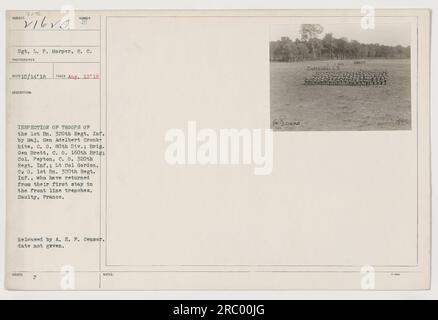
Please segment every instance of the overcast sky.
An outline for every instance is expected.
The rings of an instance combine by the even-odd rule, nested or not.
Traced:
[[[399,24],[389,23],[382,23],[376,24],[374,30],[365,30],[361,28],[360,24],[356,23],[340,23],[336,24],[321,24],[324,29],[323,34],[319,37],[322,38],[327,33],[333,33],[334,37],[338,38],[345,37],[349,40],[356,40],[362,43],[376,43],[393,46],[397,45],[410,46],[411,25],[408,23]],[[292,24],[287,25],[273,25],[271,28],[271,40],[278,40],[283,36],[287,36],[294,40],[300,37],[299,30],[301,25]]]

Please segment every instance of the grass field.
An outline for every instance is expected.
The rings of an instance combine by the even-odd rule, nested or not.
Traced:
[[[411,128],[411,105],[410,60],[366,60],[366,64],[354,64],[352,60],[336,61],[311,61],[287,63],[277,62],[270,62],[270,74],[271,128],[277,131],[309,131],[384,130],[407,130]],[[386,86],[378,86],[380,87],[304,85],[304,79],[311,76],[315,71],[308,70],[308,66],[315,67],[332,66],[339,63],[344,64],[339,67],[341,71],[367,70],[388,71],[388,81]]]

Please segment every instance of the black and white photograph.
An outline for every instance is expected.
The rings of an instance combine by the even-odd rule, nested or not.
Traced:
[[[411,26],[408,22],[403,24],[385,23],[375,24],[374,29],[363,29],[360,23],[315,24],[303,24],[277,25],[271,26],[270,43],[270,102],[271,128],[275,131],[360,131],[411,130]]]

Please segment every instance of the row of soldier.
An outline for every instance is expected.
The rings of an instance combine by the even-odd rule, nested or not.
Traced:
[[[341,71],[343,72],[335,71],[317,72],[313,74],[311,78],[305,78],[304,85],[317,85],[350,86],[382,86],[387,84],[388,78],[388,73],[385,71],[372,71],[361,70],[357,71]]]

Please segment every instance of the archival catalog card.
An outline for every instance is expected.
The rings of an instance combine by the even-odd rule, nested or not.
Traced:
[[[7,11],[7,288],[18,290],[174,290],[240,290],[331,289],[421,290],[430,287],[430,125],[429,120],[430,10],[364,10],[78,11]]]

